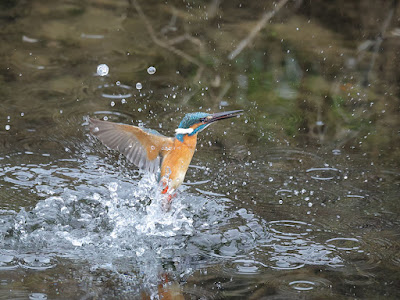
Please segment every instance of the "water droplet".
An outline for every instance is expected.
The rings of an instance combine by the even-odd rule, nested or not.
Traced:
[[[153,74],[156,72],[156,68],[152,66],[150,66],[147,70],[148,74],[152,75]]]
[[[269,177],[269,182],[273,182],[275,180],[271,177]]]
[[[127,102],[126,99],[122,99],[121,102],[123,104],[125,104]]]
[[[109,71],[109,67],[105,64],[101,64],[97,66],[97,74],[100,76],[104,76],[108,75]]]
[[[118,188],[118,183],[116,182],[111,182],[109,185],[109,190],[112,192],[116,192]]]
[[[6,131],[10,130],[11,126],[10,128],[10,125],[6,124],[8,125],[5,125],[5,130],[8,130]]]
[[[114,101],[110,101],[112,102],[110,103],[113,108],[115,106],[115,102]]]
[[[142,85],[139,81],[137,84],[136,82],[136,89],[141,90],[142,89]]]
[[[308,207],[312,207],[313,205],[310,201],[308,204]]]

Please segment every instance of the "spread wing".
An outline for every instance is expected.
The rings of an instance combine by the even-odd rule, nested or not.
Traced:
[[[89,126],[91,133],[99,139],[103,144],[112,149],[117,150],[127,157],[128,160],[135,164],[139,168],[153,173],[157,171],[160,165],[162,152],[165,148],[170,147],[173,143],[173,139],[162,135],[156,131],[129,125],[118,124],[110,122],[89,118]]]

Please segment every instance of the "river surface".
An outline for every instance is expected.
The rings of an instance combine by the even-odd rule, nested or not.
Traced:
[[[0,6],[0,299],[331,299],[400,298],[400,179],[399,162],[400,46],[399,9],[396,1],[387,1],[379,7],[336,1],[326,4],[303,1],[179,1],[44,1],[9,0]],[[110,151],[89,134],[87,117],[147,127],[171,137],[185,113],[198,111],[213,112],[244,109],[240,117],[215,123],[200,134],[197,149],[183,184],[169,212],[162,211],[156,176],[141,172],[115,151]]]

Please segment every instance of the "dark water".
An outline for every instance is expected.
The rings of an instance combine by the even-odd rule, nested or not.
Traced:
[[[272,2],[250,1],[120,1],[10,1],[0,2],[0,299],[171,299],[275,299],[400,298],[399,148],[400,58],[399,8],[396,1],[349,3],[343,0],[317,4],[311,1],[276,1],[278,11],[270,20],[268,14],[274,7]],[[153,176],[140,173],[121,156],[108,150],[88,134],[86,116],[158,129],[162,134],[171,135],[186,112],[244,109],[244,116],[211,126],[199,138],[198,150],[171,211],[164,214],[157,197],[157,183]],[[107,76],[100,76],[96,68],[105,63],[109,69]],[[236,49],[252,32],[255,36],[241,51]]]

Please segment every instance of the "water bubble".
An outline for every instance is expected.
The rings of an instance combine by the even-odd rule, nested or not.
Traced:
[[[100,76],[104,76],[108,75],[109,71],[109,67],[105,64],[101,64],[97,66],[97,74]]]
[[[137,84],[136,82],[136,89],[141,90],[142,89],[142,85],[139,81]]]
[[[5,124],[5,130],[8,130],[6,131],[10,130],[11,126],[7,124],[6,126]]]
[[[275,180],[271,177],[269,177],[269,182],[273,182]]]
[[[153,74],[156,72],[156,68],[152,66],[150,66],[147,70],[148,74],[152,75]]]

